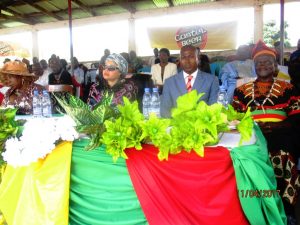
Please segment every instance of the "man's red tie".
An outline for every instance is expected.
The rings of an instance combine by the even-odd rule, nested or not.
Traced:
[[[187,85],[186,83],[187,92],[190,92],[192,90],[192,86],[191,82],[193,77],[194,76],[190,75],[188,77]]]

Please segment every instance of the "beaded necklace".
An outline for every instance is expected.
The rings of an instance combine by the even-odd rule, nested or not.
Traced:
[[[277,80],[274,78],[270,89],[264,100],[260,104],[255,98],[255,82],[252,82],[252,89],[250,93],[251,93],[252,97],[251,101],[248,102],[247,107],[253,102],[254,102],[256,106],[261,107],[265,115],[264,103],[265,104],[268,100],[273,106],[274,104],[274,103],[270,98],[271,96],[278,97],[274,92],[275,90],[278,94],[279,93],[281,92],[274,87],[281,87],[279,86],[281,85],[277,84]]]

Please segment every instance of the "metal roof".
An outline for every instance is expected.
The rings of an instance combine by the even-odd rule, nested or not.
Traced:
[[[44,23],[68,20],[68,0],[0,0],[0,29],[22,26],[23,25],[34,25]],[[79,19],[97,16],[101,16],[113,14],[126,13],[126,12],[133,13],[140,11],[180,6],[184,5],[205,3],[215,1],[217,0],[124,0],[126,1],[118,0],[72,0],[72,19]]]

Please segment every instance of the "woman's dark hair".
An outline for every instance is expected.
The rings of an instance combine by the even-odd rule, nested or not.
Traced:
[[[62,68],[66,70],[67,68],[68,63],[67,62],[65,59],[60,59],[60,63],[62,66]]]
[[[159,53],[166,53],[169,57],[170,55],[170,51],[166,48],[161,48],[159,51]]]

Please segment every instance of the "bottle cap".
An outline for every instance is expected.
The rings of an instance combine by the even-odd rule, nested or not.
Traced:
[[[145,92],[150,92],[150,88],[145,88],[145,90],[144,88]]]
[[[222,86],[220,86],[219,89],[221,92],[225,92],[226,90],[226,88]]]
[[[34,90],[33,94],[34,92],[34,95],[38,95],[38,90]]]
[[[158,88],[153,88],[153,92],[158,92]]]

